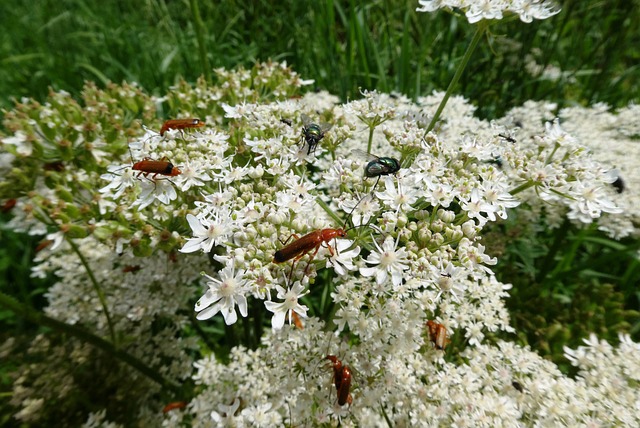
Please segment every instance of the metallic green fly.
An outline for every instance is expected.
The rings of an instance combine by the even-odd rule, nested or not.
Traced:
[[[301,139],[303,148],[305,144],[308,146],[307,154],[310,154],[315,151],[320,141],[324,136],[327,131],[331,129],[332,125],[327,123],[323,123],[317,124],[312,122],[310,118],[306,115],[302,113],[301,118],[303,122],[303,126]]]

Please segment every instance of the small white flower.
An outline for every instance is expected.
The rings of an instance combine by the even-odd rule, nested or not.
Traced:
[[[295,312],[302,317],[306,318],[307,307],[298,303],[298,299],[307,294],[308,292],[303,292],[304,288],[300,282],[296,281],[293,285],[290,290],[286,291],[282,286],[276,284],[277,298],[285,300],[280,303],[269,301],[265,301],[265,307],[274,314],[272,318],[272,327],[277,330],[282,328],[284,324],[286,315],[289,314],[289,325],[292,321],[292,312]]]
[[[204,252],[210,252],[213,246],[225,241],[232,233],[234,228],[234,223],[230,216],[228,209],[222,209],[212,213],[212,220],[200,220],[191,214],[187,214],[186,218],[193,232],[194,237],[189,239],[179,251],[187,254],[201,249]]]
[[[376,196],[382,200],[386,205],[397,211],[407,212],[411,209],[411,205],[417,201],[418,197],[418,192],[415,188],[407,186],[403,186],[401,179],[398,177],[398,188],[394,185],[392,176],[386,176],[384,179],[385,191],[379,192],[375,192]]]
[[[335,246],[333,249],[333,253],[327,260],[327,267],[333,267],[336,272],[341,276],[345,275],[348,270],[356,270],[357,268],[353,263],[353,258],[359,255],[361,247],[357,246],[351,250],[347,250],[353,245],[353,241],[346,239],[337,239],[335,242]]]
[[[235,272],[235,268],[231,261],[220,273],[220,279],[216,279],[208,275],[203,275],[209,280],[207,292],[195,304],[196,318],[200,320],[206,320],[221,312],[227,325],[234,324],[237,320],[237,314],[235,310],[236,303],[242,316],[246,317],[248,313],[247,308],[247,301],[245,295],[250,289],[248,281],[244,279],[244,272]]]
[[[12,145],[16,147],[16,151],[19,155],[26,156],[31,156],[33,149],[33,144],[27,140],[27,136],[23,131],[18,131],[11,137],[7,137],[2,139],[2,143]]]
[[[385,283],[389,275],[391,275],[393,285],[397,286],[402,283],[403,271],[409,268],[408,264],[407,253],[402,247],[396,251],[398,241],[394,242],[391,237],[387,237],[383,243],[381,248],[374,239],[374,243],[378,251],[372,251],[366,261],[368,264],[379,265],[375,267],[366,267],[360,268],[360,273],[364,276],[375,276],[379,286]]]
[[[218,406],[218,411],[212,411],[210,415],[212,419],[216,424],[218,426],[233,426],[232,423],[235,414],[239,408],[240,404],[240,399],[236,397],[232,404],[227,406],[228,405],[220,404]]]
[[[119,198],[125,191],[129,187],[135,186],[138,180],[135,176],[134,171],[130,167],[131,165],[127,164],[125,165],[115,165],[109,166],[107,170],[108,172],[100,176],[100,178],[109,182],[109,184],[98,191],[101,193],[107,193],[114,189],[117,191],[113,196],[113,200]]]
[[[198,187],[203,186],[205,181],[210,181],[211,177],[207,174],[201,162],[196,161],[194,162],[186,161],[184,165],[181,168],[182,173],[180,177],[181,181],[179,185],[180,188],[183,192],[189,190],[193,185]]]

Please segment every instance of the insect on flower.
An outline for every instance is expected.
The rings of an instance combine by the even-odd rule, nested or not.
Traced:
[[[332,255],[334,254],[333,249],[328,243],[333,239],[346,236],[346,231],[342,228],[337,229],[327,228],[314,231],[300,238],[295,235],[290,236],[296,239],[291,243],[285,246],[274,254],[273,263],[282,263],[294,259],[291,271],[292,274],[297,261],[313,250],[315,250],[308,261],[305,271],[306,272],[310,263],[318,252],[322,244],[326,243],[329,250]]]
[[[183,130],[189,128],[199,128],[205,126],[206,124],[205,122],[199,119],[195,118],[191,118],[187,119],[172,119],[165,121],[161,128],[160,132],[160,136],[163,136],[166,131],[172,129],[176,129]]]
[[[165,414],[173,410],[178,409],[182,409],[186,408],[187,404],[187,402],[183,401],[175,401],[177,402],[172,402],[166,405],[163,409],[163,413]]]
[[[325,358],[331,361],[334,374],[333,375],[334,384],[335,384],[337,392],[338,403],[341,407],[346,404],[351,405],[353,400],[350,391],[352,376],[350,368],[342,363],[335,355],[327,355]]]
[[[366,178],[378,177],[372,188],[372,192],[376,187],[381,177],[393,174],[399,171],[401,167],[400,163],[397,159],[390,157],[379,157],[361,150],[354,150],[354,152],[363,157],[369,160],[368,161],[364,168],[364,174]]]
[[[434,343],[435,349],[442,350],[451,342],[447,337],[446,329],[444,325],[431,320],[428,320],[426,324],[429,334],[430,341]]]
[[[319,142],[324,136],[327,131],[331,129],[332,125],[327,123],[322,123],[318,124],[311,122],[311,119],[307,115],[303,114],[301,116],[303,123],[302,135],[301,139],[303,148],[305,143],[308,145],[307,155],[315,151]]]
[[[0,208],[0,212],[4,213],[8,213],[9,212],[14,208],[17,203],[17,199],[8,199]]]
[[[123,273],[134,273],[139,271],[140,269],[141,271],[141,266],[139,265],[125,265],[122,270]]]
[[[132,169],[140,172],[136,176],[144,175],[146,178],[149,174],[153,174],[152,179],[159,175],[169,176],[173,177],[181,174],[182,172],[170,162],[166,159],[156,160],[146,157],[144,159],[133,164]]]
[[[301,320],[299,315],[294,311],[291,312],[293,323],[299,330],[304,330],[304,326]]]
[[[380,157],[370,154],[369,156],[375,158],[365,165],[365,176],[370,178],[373,177],[379,177],[394,174],[401,168],[400,163],[397,159],[390,157]]]

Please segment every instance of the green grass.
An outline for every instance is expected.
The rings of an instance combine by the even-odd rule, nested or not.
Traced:
[[[357,97],[359,88],[401,92],[413,97],[446,87],[473,33],[473,28],[462,18],[443,12],[433,14],[415,13],[417,1],[395,0],[362,2],[330,0],[322,2],[288,0],[281,2],[254,1],[186,2],[151,0],[144,2],[94,2],[78,0],[20,2],[8,0],[0,4],[0,59],[4,75],[0,80],[0,107],[9,108],[12,98],[30,96],[43,100],[50,87],[77,95],[86,79],[101,82],[135,81],[152,93],[161,94],[181,76],[192,82],[200,75],[211,74],[204,66],[233,68],[239,65],[249,66],[260,59],[287,60],[303,77],[315,79],[317,88],[326,89],[344,99]],[[640,21],[640,8],[626,0],[591,2],[565,0],[562,13],[552,19],[525,25],[516,20],[493,26],[487,43],[481,43],[457,89],[478,104],[481,116],[492,117],[529,99],[544,99],[564,105],[603,102],[619,107],[639,98],[640,90],[640,36],[634,23]],[[538,50],[537,63],[557,65],[568,74],[558,82],[537,80],[523,74],[525,57],[534,49]],[[191,4],[198,4],[203,28],[199,31],[192,13]]]

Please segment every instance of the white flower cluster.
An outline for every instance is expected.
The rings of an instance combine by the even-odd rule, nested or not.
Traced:
[[[553,121],[552,106],[529,103],[493,124],[473,117],[474,107],[461,97],[452,98],[435,132],[424,136],[424,118],[433,115],[442,93],[413,101],[368,91],[362,99],[341,105],[324,93],[276,102],[252,102],[253,92],[243,86],[248,77],[228,75],[229,83],[247,98],[229,101],[203,119],[208,126],[189,130],[169,130],[162,136],[150,130],[130,145],[133,163],[114,160],[106,175],[88,171],[85,178],[101,190],[84,199],[98,201],[91,227],[95,234],[75,241],[102,286],[116,331],[127,332],[127,350],[142,359],[146,356],[172,380],[191,376],[199,387],[184,411],[170,411],[164,418],[164,426],[270,426],[279,425],[410,426],[456,425],[460,426],[622,424],[640,421],[635,384],[638,372],[624,369],[639,351],[627,337],[617,351],[590,338],[592,348],[566,352],[581,370],[575,381],[531,351],[496,338],[513,332],[504,302],[511,287],[496,280],[491,267],[499,261],[485,252],[483,233],[516,210],[524,217],[569,218],[577,224],[610,224],[608,219],[623,215],[609,171],[586,150],[568,112],[561,126]],[[107,337],[109,328],[102,305],[63,229],[49,236],[60,244],[43,250],[34,275],[56,274],[60,281],[49,290],[47,313],[60,320],[94,326],[97,333]],[[257,349],[235,346],[226,365],[213,354],[195,354],[195,336],[181,337],[187,319],[182,310],[196,300],[191,285],[203,270],[205,280],[193,317],[205,322],[223,321],[228,326],[259,325],[268,313],[273,328],[256,336]],[[306,152],[303,113],[318,123],[329,121],[334,126],[324,133],[315,152]],[[160,405],[150,390],[139,420],[157,425]],[[34,390],[19,395],[26,420],[43,404]],[[143,161],[158,161],[181,172],[171,175],[132,168]],[[178,95],[199,106],[222,94],[200,90]],[[34,210],[20,209],[12,223],[26,228],[38,224]],[[465,348],[455,363],[444,360],[444,351],[450,339]],[[350,383],[325,357],[334,356],[352,371]],[[48,206],[58,206],[57,196],[42,185]],[[350,392],[352,403],[341,407],[336,392]],[[214,274],[199,252],[223,266]],[[629,122],[625,132],[634,136],[630,112],[615,120]],[[90,415],[87,426],[105,422],[101,413]],[[132,257],[151,248],[160,259]],[[107,228],[112,246],[95,242]],[[161,251],[170,242],[181,248],[178,255]],[[17,133],[9,143],[24,151],[25,144]],[[394,159],[401,168],[388,172],[385,160]],[[435,334],[424,328],[428,320],[439,326]],[[149,223],[140,230],[128,230],[140,222]],[[606,377],[598,385],[591,373]],[[169,231],[172,220],[182,223]]]
[[[419,0],[420,7],[415,10],[422,12],[431,12],[441,9],[461,9],[465,14],[470,23],[475,23],[484,19],[502,19],[505,14],[517,14],[522,22],[529,23],[536,19],[546,19],[560,12],[560,10],[554,2],[547,0]]]
[[[516,348],[518,359],[505,361],[505,373],[499,382],[492,377],[493,364],[462,366],[444,363],[441,352],[433,348],[423,326],[428,319],[436,318],[453,337],[461,335],[471,347],[466,353],[475,358],[488,351],[495,360],[512,345],[485,346],[486,334],[511,330],[503,301],[511,287],[496,281],[489,266],[496,263],[479,243],[483,229],[523,202],[562,206],[577,222],[591,223],[605,213],[617,214],[621,210],[610,202],[605,171],[556,123],[540,126],[534,139],[508,141],[494,125],[468,117],[450,116],[442,134],[422,138],[417,125],[392,112],[409,112],[418,108],[403,99],[384,107],[385,121],[377,124],[370,140],[368,118],[382,116],[362,114],[363,102],[332,107],[331,116],[341,119],[333,125],[341,130],[337,159],[322,156],[323,147],[336,143],[329,131],[315,155],[300,154],[300,134],[282,138],[272,136],[283,129],[276,119],[282,116],[281,105],[259,106],[245,104],[241,116],[233,106],[224,109],[238,128],[247,129],[244,139],[254,158],[246,166],[265,173],[248,176],[205,196],[191,222],[194,235],[182,251],[204,243],[210,226],[206,226],[222,200],[237,220],[226,224],[226,255],[217,257],[226,264],[218,279],[210,278],[209,287],[196,308],[201,314],[222,312],[227,322],[236,321],[235,304],[243,317],[247,311],[245,300],[265,300],[275,331],[263,339],[263,348],[253,351],[237,348],[228,367],[208,358],[197,363],[196,381],[209,387],[189,405],[188,411],[204,424],[210,419],[236,425],[311,424],[341,420],[343,424],[377,425],[390,418],[394,425],[453,423],[492,426],[523,420],[564,420],[542,417],[522,406],[523,393],[511,383],[524,382],[531,389],[539,387],[536,377],[540,370],[548,370],[553,381],[574,384],[530,351]],[[338,343],[314,317],[303,320],[304,331],[282,326],[295,315],[305,318],[309,309],[298,300],[321,285],[311,281],[322,266],[334,269],[332,281],[336,334],[347,331],[357,344]],[[361,168],[377,158],[342,158],[365,146],[371,140],[374,154],[404,158],[413,155],[411,164],[386,177],[365,179]],[[337,356],[354,371],[353,405],[347,409],[335,405],[331,368],[322,360],[329,354]],[[358,225],[370,220],[370,229],[356,228],[357,240],[323,240],[320,232],[339,227],[328,218],[340,210]],[[274,264],[274,254],[309,233],[304,239],[319,238],[284,262]],[[528,359],[536,363],[526,371],[517,364]],[[529,406],[553,407],[554,401],[546,400]],[[305,175],[305,165],[312,163],[316,171]],[[295,231],[298,235],[286,243],[278,243]],[[602,194],[583,191],[587,187],[604,190]],[[258,128],[265,136],[246,137]],[[254,214],[245,220],[246,203]],[[586,420],[588,413],[578,413],[575,420]],[[466,121],[466,126],[458,128],[451,124]],[[299,261],[293,261],[297,254],[308,254]],[[372,100],[383,95],[367,93]],[[470,132],[477,121],[476,136]],[[560,392],[570,397],[570,388]]]

